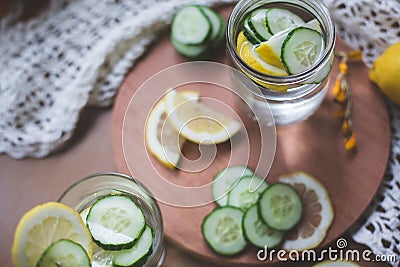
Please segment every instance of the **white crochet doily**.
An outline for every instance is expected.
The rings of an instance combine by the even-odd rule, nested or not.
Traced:
[[[0,41],[0,153],[6,153],[14,158],[33,157],[43,157],[56,150],[72,136],[82,108],[88,105],[105,106],[111,105],[114,97],[124,77],[137,59],[155,38],[158,32],[169,24],[175,10],[184,4],[193,3],[210,5],[216,3],[231,2],[235,0],[196,0],[192,1],[172,0],[52,0],[48,9],[35,18],[15,24],[8,24],[4,18],[1,25]],[[331,11],[337,27],[337,33],[354,48],[362,49],[365,63],[369,66],[387,47],[400,39],[400,1],[393,0],[323,0]],[[374,210],[360,229],[354,236],[355,240],[368,245],[377,254],[397,254],[400,260],[399,246],[400,234],[399,215],[400,193],[400,108],[389,103],[392,128],[392,155],[386,176],[376,200]]]

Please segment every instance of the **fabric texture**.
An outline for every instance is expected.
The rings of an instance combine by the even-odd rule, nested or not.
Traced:
[[[2,22],[0,36],[0,153],[5,153],[15,158],[32,157],[40,158],[46,156],[60,148],[72,135],[83,108],[88,105],[105,107],[111,105],[119,87],[128,71],[150,43],[155,40],[159,31],[168,26],[176,9],[185,4],[192,3],[210,5],[218,3],[234,2],[234,0],[197,0],[193,1],[171,0],[52,0],[48,9],[36,18],[10,25],[5,18]],[[400,39],[400,2],[396,0],[323,0],[330,10],[335,21],[337,32],[349,45],[362,50],[365,62],[368,67],[387,47]],[[400,195],[400,111],[398,106],[388,104],[391,117],[392,135],[392,152],[386,176],[366,220],[354,234],[354,239],[369,246],[377,254],[384,255],[397,254],[400,260],[399,244],[400,236]],[[397,267],[398,261],[392,264]]]

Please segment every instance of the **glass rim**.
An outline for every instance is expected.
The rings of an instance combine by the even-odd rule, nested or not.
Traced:
[[[125,174],[116,172],[109,171],[107,172],[100,172],[91,174],[79,179],[67,187],[59,197],[58,196],[57,202],[59,202],[70,192],[80,184],[81,184],[86,181],[99,177],[104,176],[109,176],[118,177],[137,184],[147,192],[151,198],[152,197],[155,201],[155,199],[152,193],[145,185],[135,178]],[[158,207],[158,205],[157,201],[154,202],[156,203]]]
[[[268,83],[286,86],[295,85],[308,79],[318,74],[318,72],[328,64],[331,56],[331,52],[334,50],[336,39],[335,25],[328,9],[321,1],[298,0],[297,2],[302,3],[315,11],[322,11],[322,12],[317,19],[321,24],[321,18],[325,25],[327,21],[327,30],[325,43],[326,43],[323,54],[317,62],[310,68],[300,73],[286,76],[279,76],[269,75],[255,70],[246,64],[239,55],[235,44],[237,40],[233,40],[234,25],[237,18],[242,13],[247,14],[248,10],[249,9],[243,10],[246,6],[246,5],[255,0],[241,0],[236,4],[229,17],[227,25],[226,37],[228,49],[231,56],[236,65],[243,70],[264,83],[264,79],[268,79]],[[277,0],[266,0],[264,1],[259,1],[260,5],[270,3],[297,4],[293,1]],[[308,12],[312,12],[310,10],[306,9]]]
[[[108,178],[117,179],[113,182],[123,181],[134,184],[137,188],[130,188],[128,183],[125,188],[121,182],[121,188],[128,193],[132,189],[131,193],[135,195],[150,206],[151,212],[155,218],[157,231],[153,228],[155,247],[157,248],[151,253],[145,266],[151,265],[149,266],[159,266],[164,260],[165,253],[164,238],[164,223],[160,207],[156,199],[151,191],[138,180],[126,174],[115,172],[100,172],[91,174],[79,179],[70,185],[60,196],[56,201],[68,205],[65,201],[71,200],[70,194],[73,196],[80,191],[78,186],[87,186],[86,182],[101,178],[106,179]],[[110,188],[118,190],[118,187],[113,187],[114,183],[110,183]],[[75,210],[78,207],[70,207]],[[92,186],[95,188],[97,183]]]

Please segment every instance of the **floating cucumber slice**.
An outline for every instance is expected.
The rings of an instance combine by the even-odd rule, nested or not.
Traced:
[[[36,267],[49,267],[53,266],[72,267],[77,267],[75,266],[83,267],[87,267],[91,266],[90,260],[88,255],[85,249],[79,244],[71,240],[64,239],[60,239],[52,244],[44,251],[36,265]]]
[[[125,196],[119,195],[111,195],[97,200],[91,207],[86,219],[86,224],[92,236],[95,243],[106,250],[118,250],[130,248],[133,246],[142,233],[145,228],[145,218],[142,211],[133,200]]]
[[[152,249],[153,239],[153,234],[152,230],[150,226],[146,225],[146,227],[144,231],[138,240],[132,248],[125,250],[117,251],[113,253],[114,257],[113,258],[113,264],[120,267],[133,266],[142,266],[146,260],[147,256],[151,253]]]
[[[302,202],[300,197],[296,191],[289,185],[281,183],[276,183],[276,184],[269,186],[261,195],[258,202],[259,214],[261,219],[270,227],[274,229],[283,231],[288,230],[295,226],[300,220],[302,215]]]
[[[261,43],[261,45],[265,44],[269,46],[276,55],[281,56],[282,47],[283,43],[290,32],[297,28],[291,28],[284,30],[272,36],[268,41]],[[313,29],[319,31],[320,31],[320,28],[317,20],[315,19],[308,22],[301,26],[301,27]],[[257,51],[257,48],[254,50]]]
[[[249,25],[259,40],[264,41],[266,41],[272,36],[267,26],[266,21],[268,9],[256,9],[258,10],[252,12],[249,18]]]
[[[268,28],[271,35],[273,35],[286,29],[294,27],[299,26],[305,23],[300,17],[290,11],[286,9],[276,8],[270,8],[266,16],[266,24]]]
[[[322,35],[318,32],[314,30],[308,28],[302,27],[298,27],[290,32],[285,39],[282,45],[281,54],[281,58],[283,63],[290,74],[296,74],[304,71],[308,69],[316,63],[319,59],[323,51],[324,43]]]
[[[249,23],[249,18],[248,18],[243,21],[243,33],[249,42],[253,44],[259,44],[261,41],[257,36],[256,34],[251,27]]]
[[[202,223],[202,232],[205,240],[212,250],[221,255],[233,255],[238,253],[246,247],[247,243],[244,237],[242,229],[242,224],[243,212],[238,208],[226,206],[217,208],[205,217]]]

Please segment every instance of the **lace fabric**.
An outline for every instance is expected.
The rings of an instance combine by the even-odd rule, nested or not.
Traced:
[[[55,151],[68,141],[73,133],[82,108],[88,105],[101,106],[110,106],[119,87],[128,71],[156,37],[158,32],[169,24],[175,10],[184,4],[193,3],[211,5],[217,3],[231,2],[235,0],[196,0],[192,1],[170,0],[101,0],[52,0],[47,10],[36,17],[25,22],[9,25],[3,21],[0,36],[0,151],[15,158],[32,157],[42,158]],[[400,2],[396,0],[322,0],[331,11],[339,35],[352,47],[362,49],[366,66],[371,66],[372,62],[391,44],[400,39]],[[400,184],[400,108],[389,103],[392,129],[392,155],[384,181],[372,207],[372,212],[361,227],[354,234],[354,239],[369,246],[377,254],[397,254],[400,260],[399,246],[400,234],[399,222]]]

